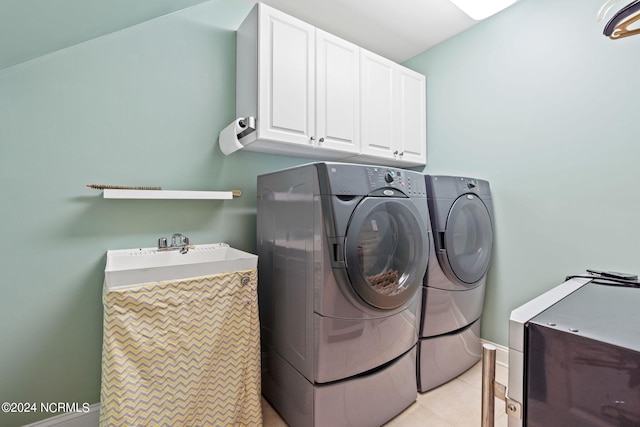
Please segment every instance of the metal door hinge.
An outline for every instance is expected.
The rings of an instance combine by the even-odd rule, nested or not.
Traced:
[[[495,418],[494,415],[494,398],[498,398],[505,401],[505,411],[509,417],[519,420],[522,419],[522,404],[508,397],[508,391],[506,386],[495,381],[495,359],[496,347],[492,345],[487,344],[483,345],[482,376],[482,416],[481,423],[482,427],[493,427]]]
[[[505,409],[508,416],[515,419],[520,420],[522,419],[522,407],[521,403],[506,396],[504,400],[505,400]]]

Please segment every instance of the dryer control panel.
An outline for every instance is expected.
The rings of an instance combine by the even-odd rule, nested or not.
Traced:
[[[455,198],[461,195],[469,193],[476,194],[484,199],[491,197],[489,182],[481,179],[466,177],[442,176],[430,176],[427,180],[427,185],[430,189],[431,197],[436,198]]]
[[[471,178],[466,178],[460,177],[456,179],[459,192],[462,193],[470,192],[475,193],[479,193],[479,189],[478,180]]]
[[[470,193],[474,193],[486,197],[490,197],[489,185],[486,181],[473,178],[460,177],[456,178],[459,192],[459,194]]]

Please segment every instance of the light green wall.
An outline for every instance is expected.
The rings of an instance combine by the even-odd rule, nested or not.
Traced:
[[[0,69],[97,37],[105,35],[154,18],[178,10],[206,1],[207,0],[137,0],[133,3],[129,0],[56,0],[1,0],[0,5],[0,48]]]
[[[640,181],[640,155],[638,107],[640,96],[640,35],[613,41],[601,35],[606,22],[596,22],[596,14],[603,0],[522,0],[512,7],[404,63],[427,76],[428,173],[468,175],[487,179],[491,183],[495,213],[495,238],[494,259],[490,270],[482,333],[483,338],[504,345],[508,344],[508,320],[511,310],[563,281],[564,276],[592,268],[640,273],[640,230],[637,226],[640,204],[638,185]]]
[[[307,160],[239,152],[224,158],[217,145],[218,132],[235,118],[235,31],[252,6],[242,0],[213,0],[203,4],[104,36],[0,71],[0,193],[3,199],[0,215],[2,249],[0,259],[0,402],[99,402],[102,319],[101,294],[107,250],[156,245],[157,238],[181,231],[195,243],[226,242],[244,251],[255,251],[256,174],[301,163]],[[243,197],[228,201],[150,201],[104,200],[101,192],[84,187],[89,183],[133,185],[158,185],[168,189],[199,190],[242,189]],[[15,426],[53,415],[40,413],[19,415],[0,413],[0,427]]]

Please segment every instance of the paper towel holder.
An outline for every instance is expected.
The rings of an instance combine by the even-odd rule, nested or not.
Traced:
[[[239,140],[244,137],[255,131],[256,131],[256,120],[254,116],[249,116],[245,118],[241,118],[238,123],[241,128],[244,128],[241,132],[236,135]]]
[[[245,117],[238,117],[230,124],[219,133],[219,145],[223,154],[228,155],[243,148],[245,146],[252,143],[256,140],[256,120],[254,116],[249,116]]]

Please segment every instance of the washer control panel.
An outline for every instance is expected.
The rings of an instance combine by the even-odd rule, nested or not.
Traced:
[[[385,166],[376,166],[323,162],[316,165],[326,178],[326,186],[324,179],[320,180],[320,189],[321,194],[352,196],[365,196],[369,195],[383,197],[426,197],[427,193],[424,175],[418,172]]]
[[[422,175],[416,172],[393,168],[383,167],[366,167],[368,181],[371,192],[382,188],[381,195],[386,196],[394,196],[393,187],[410,197],[426,197],[426,188],[424,184],[424,179]]]

